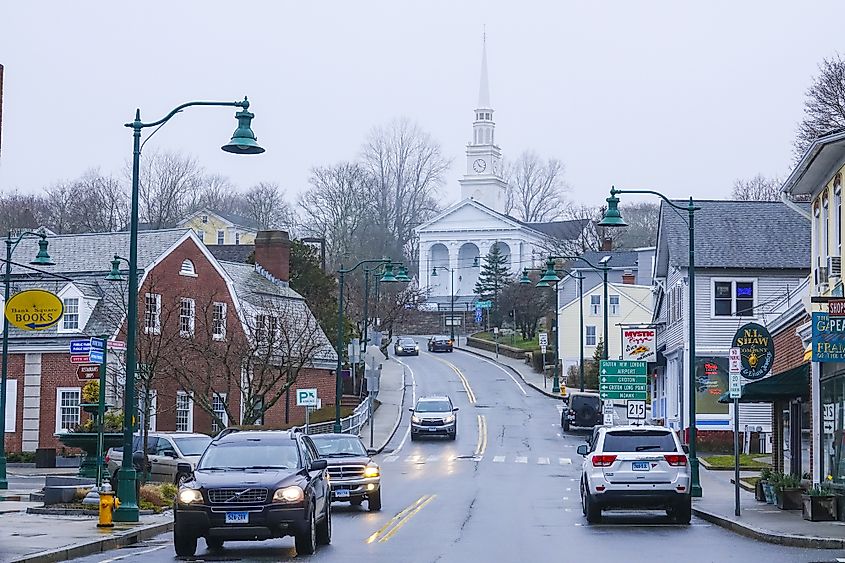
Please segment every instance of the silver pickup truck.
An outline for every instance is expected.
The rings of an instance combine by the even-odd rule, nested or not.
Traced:
[[[150,432],[148,436],[147,455],[149,466],[150,480],[158,482],[169,482],[179,485],[188,476],[184,472],[180,472],[178,468],[179,464],[190,464],[192,471],[212,439],[208,436],[203,434],[189,433],[164,433]],[[109,473],[116,484],[117,472],[121,465],[123,458],[123,448],[109,448],[106,457]],[[133,441],[133,453],[138,454],[142,453],[142,436],[136,435]],[[136,470],[140,470],[140,462],[136,460]],[[133,458],[140,459],[140,455],[134,455]]]

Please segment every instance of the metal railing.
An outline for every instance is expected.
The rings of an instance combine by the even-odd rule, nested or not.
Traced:
[[[351,415],[341,419],[341,433],[358,434],[362,426],[368,419],[369,413],[368,404],[365,400],[356,407]],[[308,434],[316,434],[333,433],[334,421],[330,421],[308,425]],[[294,427],[293,430],[305,432],[305,425]]]

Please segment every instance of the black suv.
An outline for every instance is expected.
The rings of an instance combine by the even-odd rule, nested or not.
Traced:
[[[179,490],[174,507],[174,545],[177,556],[194,556],[198,537],[204,537],[210,549],[221,549],[225,540],[247,541],[293,536],[298,554],[313,554],[318,544],[325,545],[331,542],[331,514],[330,489],[326,473],[327,461],[319,458],[317,450],[309,437],[300,433],[283,431],[225,431],[209,445],[191,476]]]
[[[602,424],[603,420],[600,395],[596,393],[572,392],[569,397],[568,403],[565,403],[561,415],[561,425],[564,431],[569,431],[570,426],[587,427],[594,427]]]

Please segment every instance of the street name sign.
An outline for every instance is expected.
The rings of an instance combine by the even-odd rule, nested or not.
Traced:
[[[599,371],[599,392],[602,400],[626,400],[645,401],[647,396],[647,362],[643,361],[623,360],[601,360]]]
[[[86,364],[90,363],[88,354],[82,355],[70,355],[70,362],[73,364]]]
[[[107,344],[109,350],[126,350],[126,342],[124,341],[113,340],[109,340]]]
[[[5,308],[5,316],[9,323],[22,330],[33,331],[46,329],[56,324],[62,316],[64,311],[63,301],[54,293],[39,289],[32,289],[19,292],[9,298]]]
[[[311,389],[296,389],[296,406],[317,407],[318,403],[317,391],[316,387]]]
[[[77,377],[79,381],[86,381],[95,380],[99,379],[99,375],[100,367],[97,365],[86,364],[82,365],[77,365]]]
[[[488,300],[484,301],[478,301],[476,305],[477,308],[486,309],[492,308],[492,302],[491,300]]]
[[[72,340],[70,343],[69,352],[76,355],[83,354],[88,354],[90,350],[90,340]]]

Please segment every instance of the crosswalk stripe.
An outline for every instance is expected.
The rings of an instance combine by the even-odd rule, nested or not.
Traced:
[[[548,457],[540,457],[539,459],[538,457],[537,463],[541,465],[546,465],[550,463],[550,461]]]
[[[496,463],[501,463],[505,461],[505,456],[494,456],[492,461]]]
[[[559,458],[559,464],[562,465],[571,465],[572,463],[571,458],[568,458],[563,457]]]
[[[516,463],[523,463],[523,464],[527,463],[527,457],[516,457],[515,460]]]
[[[407,463],[416,463],[418,459],[419,456],[413,455],[406,457],[404,461]]]
[[[439,460],[439,456],[433,455],[426,457],[426,462],[435,462]]]
[[[398,458],[399,457],[395,455],[391,455],[386,457],[385,457],[383,461],[386,463],[390,463],[395,462]]]

